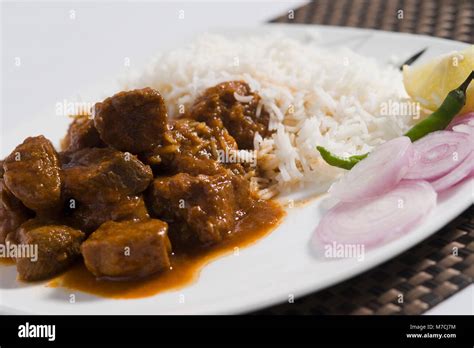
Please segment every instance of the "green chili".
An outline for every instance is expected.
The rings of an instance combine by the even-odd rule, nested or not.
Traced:
[[[345,158],[334,155],[322,146],[316,146],[321,155],[324,160],[330,165],[349,170],[357,163],[368,156],[368,153],[361,155],[355,155]]]
[[[410,138],[412,142],[417,140],[432,132],[445,129],[453,119],[461,110],[464,106],[466,102],[466,91],[470,83],[474,78],[474,71],[472,71],[466,80],[457,89],[450,91],[439,108],[428,117],[411,128],[405,135]]]
[[[410,138],[412,142],[417,140],[432,132],[445,129],[464,106],[466,102],[466,92],[470,83],[474,78],[474,71],[472,71],[464,82],[457,88],[449,92],[440,107],[428,117],[411,128],[405,135]],[[345,158],[340,157],[333,154],[323,147],[317,145],[317,149],[320,153],[323,159],[330,165],[349,170],[360,161],[368,156],[368,153],[360,155],[356,155]]]

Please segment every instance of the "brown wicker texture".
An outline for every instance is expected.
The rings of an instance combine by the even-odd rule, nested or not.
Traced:
[[[463,214],[437,233],[421,243],[393,259],[363,274],[337,285],[294,301],[263,310],[258,314],[403,314],[420,314],[444,300],[473,282],[474,276],[474,206],[470,206]]]
[[[386,263],[347,281],[311,295],[258,312],[260,314],[420,314],[472,283],[474,278],[474,206],[472,206],[459,217],[428,239]],[[359,27],[422,34],[446,38],[470,43],[474,43],[474,0],[412,0],[320,0],[291,11],[271,22],[301,23]]]
[[[317,24],[379,29],[389,31],[405,32],[428,35],[472,43],[474,42],[474,0],[318,0],[291,11],[272,21],[273,22]]]

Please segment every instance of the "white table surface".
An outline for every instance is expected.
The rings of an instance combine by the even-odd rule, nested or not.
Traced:
[[[111,76],[116,76],[124,73],[124,58],[129,58],[131,68],[143,66],[147,61],[162,45],[167,46],[175,41],[215,27],[232,26],[249,26],[265,22],[303,4],[308,1],[189,1],[177,3],[169,1],[151,2],[131,2],[91,1],[79,2],[69,1],[44,3],[36,1],[18,3],[2,2],[1,21],[2,40],[1,45],[1,100],[0,121],[1,131],[0,154],[5,157],[17,141],[29,135],[22,128],[22,124],[29,123],[37,110],[51,110],[51,117],[55,117],[55,104],[65,99],[79,94],[82,89]],[[472,285],[430,310],[425,314],[474,314],[474,286]],[[37,131],[48,136],[47,127]],[[184,11],[184,19],[178,19],[180,9]],[[143,45],[143,40],[147,40],[151,45]],[[19,58],[21,65],[16,66]]]

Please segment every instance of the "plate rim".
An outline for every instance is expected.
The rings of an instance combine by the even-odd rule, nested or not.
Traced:
[[[444,44],[455,44],[467,47],[471,44],[448,39],[416,34],[400,32],[395,32],[366,28],[343,27],[322,25],[304,24],[274,23],[266,23],[254,26],[238,27],[226,27],[224,30],[224,35],[228,35],[228,31],[244,33],[258,32],[258,30],[263,28],[272,30],[277,29],[284,31],[288,29],[291,31],[304,31],[311,30],[315,32],[322,30],[326,30],[340,32],[360,32],[371,33],[375,35],[385,35],[401,37],[405,37],[409,39],[421,38]],[[473,203],[466,200],[457,205],[457,209],[453,209],[449,214],[443,216],[443,222],[429,234],[413,238],[417,241],[409,246],[399,246],[392,255],[386,258],[380,258],[361,268],[354,272],[352,269],[346,270],[352,274],[348,276],[343,272],[321,287],[317,288],[313,282],[307,282],[305,286],[299,285],[297,298],[320,291],[334,285],[350,279],[383,263],[391,260],[400,254],[419,244],[428,237],[432,236],[467,209]],[[240,304],[236,304],[225,306],[221,306],[221,310],[204,311],[204,314],[241,314],[263,309],[273,305],[283,303],[281,298],[275,295],[265,300],[258,299],[254,300],[246,300],[244,305]],[[25,312],[9,306],[4,305],[1,300],[4,289],[0,289],[0,313],[5,314],[17,315],[20,314],[40,314],[36,312]],[[459,185],[463,187],[469,185],[473,186],[474,193],[474,178]],[[184,287],[183,290],[199,281],[200,275],[196,281]],[[210,262],[213,263],[218,260],[228,256],[224,255]],[[112,300],[116,303],[123,301],[134,301],[132,300]],[[258,240],[257,244],[248,246],[250,248],[257,248]],[[73,315],[76,313],[62,313],[66,315]],[[195,313],[178,313],[181,314],[197,314]],[[417,229],[426,224],[424,223],[416,228]],[[46,284],[39,284],[43,288]],[[220,30],[218,29],[213,29],[209,31]],[[275,233],[274,229],[270,234]],[[158,294],[151,297],[160,296]],[[142,299],[135,299],[139,301]]]

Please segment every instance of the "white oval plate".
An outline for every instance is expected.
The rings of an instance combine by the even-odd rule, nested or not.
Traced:
[[[199,278],[195,283],[178,291],[166,292],[152,297],[133,300],[113,300],[76,292],[76,301],[73,305],[69,301],[70,292],[64,289],[18,283],[14,267],[0,266],[0,309],[2,313],[67,314],[231,314],[252,311],[271,305],[287,301],[290,296],[298,297],[324,288],[354,276],[392,258],[427,238],[465,210],[473,201],[473,180],[463,183],[439,197],[439,203],[434,212],[423,224],[406,235],[377,249],[365,253],[363,261],[352,259],[329,261],[315,258],[311,253],[309,243],[312,233],[324,211],[324,196],[301,207],[290,208],[282,224],[268,236],[251,246],[240,251],[239,256],[229,255],[216,260],[203,269]],[[283,31],[292,36],[303,39],[308,31],[319,31],[326,45],[345,45],[364,55],[373,57],[382,62],[388,62],[393,54],[408,57],[423,48],[429,48],[420,61],[431,57],[468,46],[458,42],[422,36],[349,28],[289,25],[268,25],[256,28],[248,29],[223,30],[219,32],[230,36],[276,30]],[[4,156],[20,141],[19,134],[35,134],[40,130],[56,141],[65,133],[66,122],[48,122],[47,116],[35,115],[34,119],[17,132],[4,130]]]

